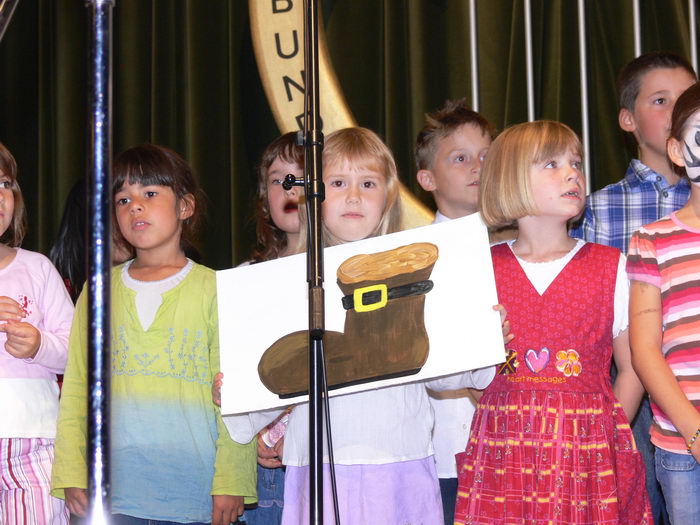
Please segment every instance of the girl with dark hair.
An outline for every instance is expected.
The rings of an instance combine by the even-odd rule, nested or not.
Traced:
[[[211,404],[211,380],[219,368],[218,325],[215,272],[186,258],[185,248],[192,245],[201,214],[202,193],[187,162],[175,152],[161,146],[147,144],[126,150],[114,160],[114,216],[120,243],[133,247],[135,258],[113,269],[111,283],[112,314],[111,439],[112,523],[197,523],[230,524],[243,512],[244,498],[253,503],[255,496],[255,450],[253,444],[239,445],[232,441],[222,424],[219,411]],[[81,293],[71,334],[69,357],[64,380],[52,487],[58,496],[64,495],[71,513],[84,517],[87,510],[86,420],[87,346],[86,336],[88,320],[86,294]]]

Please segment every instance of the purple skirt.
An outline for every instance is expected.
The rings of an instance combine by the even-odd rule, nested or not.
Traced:
[[[443,525],[443,516],[441,498],[434,458],[431,456],[425,459],[378,465],[335,465],[340,518],[343,525],[364,525],[372,523],[387,525]],[[309,467],[286,466],[282,525],[307,525],[309,521]],[[329,467],[324,464],[324,499],[323,504],[324,524],[331,525],[335,524],[331,493]]]

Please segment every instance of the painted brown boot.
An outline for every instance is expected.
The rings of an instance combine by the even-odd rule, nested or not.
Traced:
[[[347,312],[343,333],[328,331],[324,334],[324,347],[329,389],[376,380],[416,374],[426,362],[429,351],[429,342],[424,323],[424,296],[434,287],[429,278],[438,255],[437,246],[429,243],[416,243],[384,252],[354,256],[342,263],[337,272],[338,284],[345,295],[341,301]],[[308,392],[308,331],[304,330],[282,337],[266,350],[257,366],[260,379],[270,391],[284,397],[290,397]]]

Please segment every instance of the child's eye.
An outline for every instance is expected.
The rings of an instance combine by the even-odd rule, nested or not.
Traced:
[[[0,189],[10,189],[12,185],[11,181],[7,180],[1,180],[0,183]]]
[[[571,165],[572,165],[573,168],[577,170],[581,170],[582,168],[582,162],[578,160],[577,161],[573,161]]]
[[[332,187],[338,188],[342,187],[344,183],[343,182],[342,180],[333,180],[329,182],[329,185]]]
[[[282,184],[282,180],[278,178],[273,178],[275,179],[271,179],[270,182],[271,185],[280,185]]]
[[[654,99],[652,102],[652,104],[657,105],[662,105],[666,103],[666,98],[662,97],[661,97]]]
[[[465,155],[457,155],[455,158],[455,162],[460,163],[462,163],[466,161],[466,159]]]
[[[145,193],[146,197],[151,198],[155,197],[158,193],[159,192],[153,191],[146,191]]]
[[[553,160],[552,161],[548,161],[544,166],[546,168],[555,169],[557,166],[557,162]]]
[[[117,198],[116,201],[117,206],[122,206],[127,204],[128,202],[128,198]]]
[[[362,187],[365,188],[372,188],[376,187],[376,183],[373,181],[365,181],[362,183]]]

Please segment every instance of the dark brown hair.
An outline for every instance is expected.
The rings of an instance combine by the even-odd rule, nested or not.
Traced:
[[[619,103],[620,109],[626,109],[633,113],[635,107],[635,103],[640,91],[641,81],[642,77],[649,72],[656,69],[666,69],[681,68],[685,70],[696,79],[696,74],[692,66],[683,58],[673,53],[667,52],[652,52],[641,55],[626,65],[621,71],[618,77],[618,83]]]
[[[695,83],[686,90],[677,100],[672,113],[672,120],[670,137],[682,142],[687,120],[700,109],[700,83]]]
[[[286,233],[276,226],[272,220],[269,207],[267,185],[268,170],[277,158],[288,163],[304,168],[304,149],[296,143],[297,132],[289,132],[279,137],[269,144],[262,154],[257,170],[258,177],[256,207],[254,212],[256,233],[256,246],[251,255],[252,261],[259,262],[275,259],[287,248],[287,238]],[[300,208],[304,202],[300,202]]]
[[[466,98],[456,100],[447,100],[441,108],[425,115],[425,124],[418,134],[414,152],[417,169],[431,169],[439,140],[449,135],[462,126],[468,124],[474,125],[481,130],[483,134],[493,138],[494,134],[494,127],[487,119],[467,106]]]
[[[12,221],[7,230],[0,235],[0,243],[6,244],[11,247],[18,247],[20,246],[26,232],[26,215],[24,203],[20,187],[17,180],[18,171],[16,162],[13,156],[7,148],[0,142],[0,174],[9,178],[12,184],[11,188],[14,200],[13,216]]]
[[[175,195],[177,204],[190,194],[193,200],[194,206],[193,214],[188,218],[182,221],[182,232],[180,244],[183,250],[189,253],[197,253],[195,235],[204,216],[204,195],[188,163],[176,152],[166,147],[152,144],[144,144],[125,150],[114,159],[112,193],[113,197],[125,183],[146,185],[157,185],[170,187]],[[128,246],[118,229],[115,227],[115,239],[122,245]],[[116,225],[116,214],[114,217]]]
[[[700,82],[694,84],[687,89],[677,100],[672,113],[672,123],[669,138],[675,139],[682,145],[688,119],[700,109]],[[685,168],[672,163],[673,168],[675,173],[682,177],[687,175]]]

